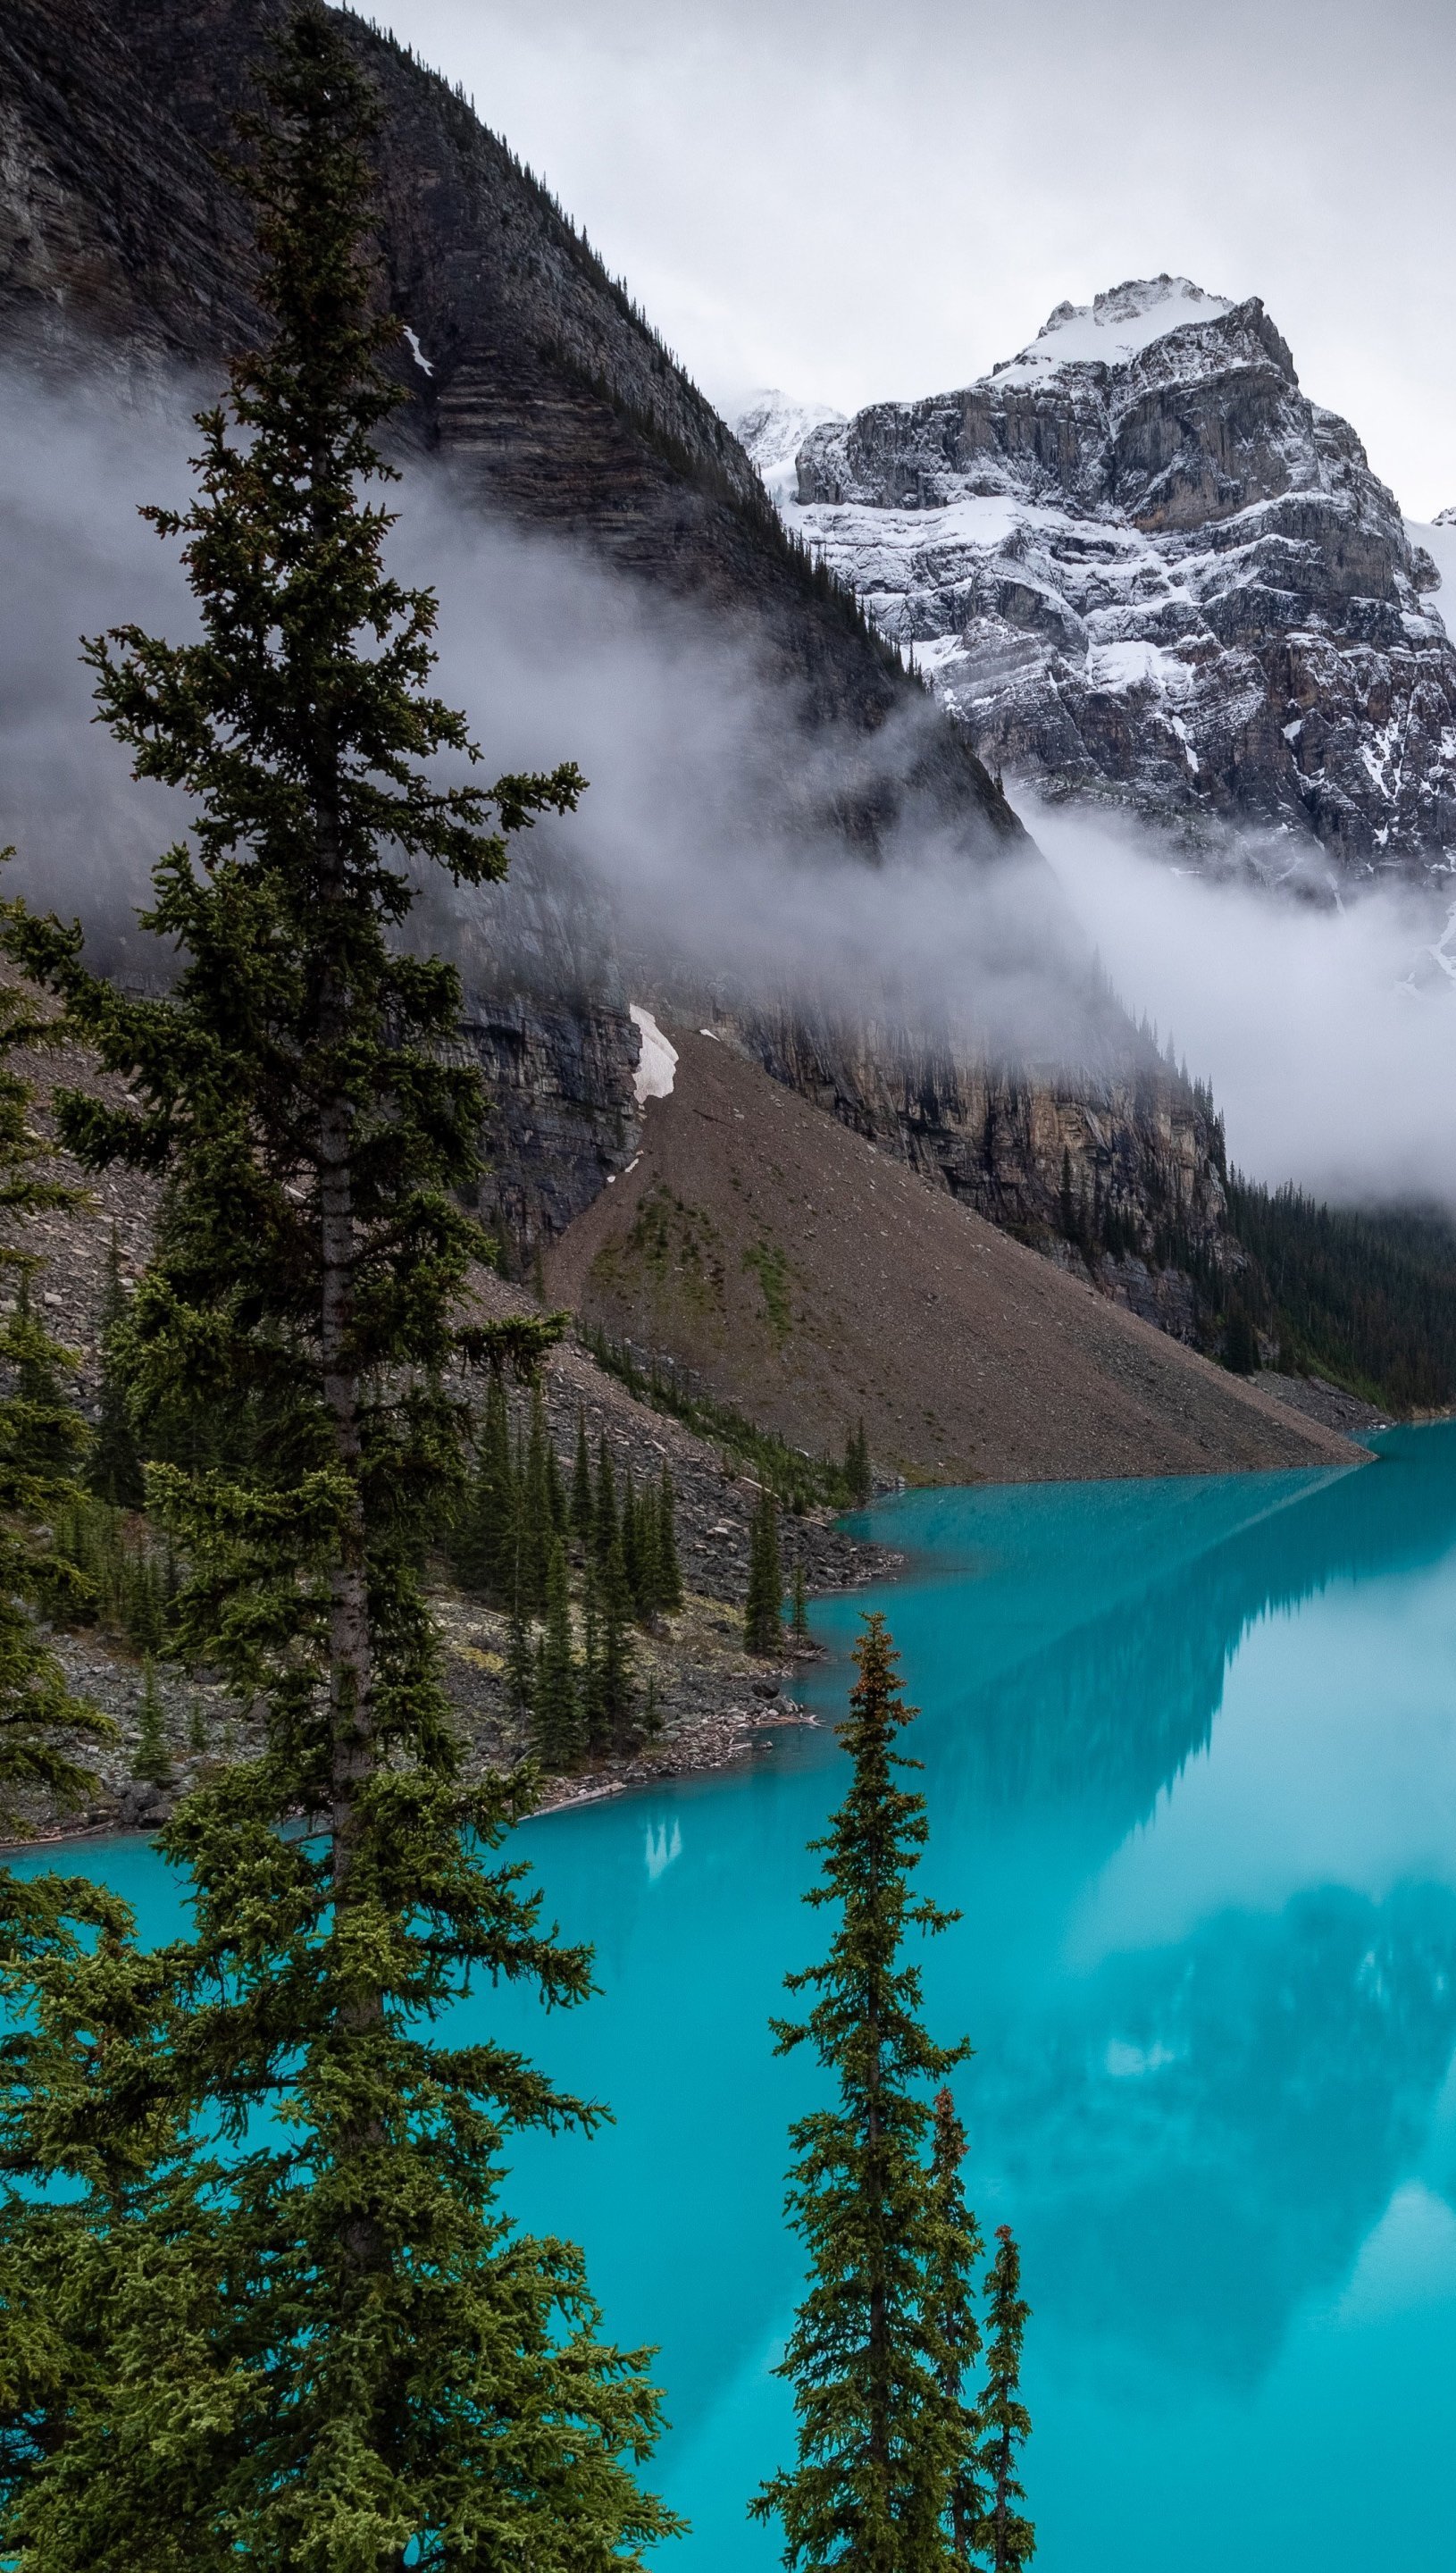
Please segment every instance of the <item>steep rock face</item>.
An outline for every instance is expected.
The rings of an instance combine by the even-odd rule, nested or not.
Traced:
[[[915,404],[886,404],[812,429],[797,449],[796,492],[782,503],[788,523],[857,590],[883,630],[902,643],[993,764],[1010,766],[1048,792],[1099,798],[1176,825],[1183,837],[1214,851],[1236,830],[1266,871],[1331,878],[1444,869],[1456,841],[1456,652],[1431,601],[1441,575],[1372,471],[1354,429],[1301,394],[1290,353],[1257,299],[1229,304],[1179,278],[1125,284],[1085,309],[1062,305],[1023,353],[968,389]],[[770,405],[749,444],[780,469],[785,420]]]
[[[989,1064],[893,1039],[867,1045],[862,1034],[780,1018],[743,1027],[739,1039],[770,1071],[877,1147],[921,1173],[1000,1228],[1091,1279],[1112,1299],[1189,1343],[1198,1343],[1221,1296],[1221,1278],[1240,1258],[1226,1236],[1224,1136],[1210,1097],[1140,1040],[1133,1061],[1077,1082],[1029,1081]]]
[[[788,541],[748,457],[551,199],[446,84],[357,19],[350,33],[385,101],[378,250],[388,300],[410,334],[397,365],[412,397],[399,431],[404,444],[439,455],[482,509],[580,538],[633,580],[699,604],[793,702],[810,754],[834,731],[835,759],[805,757],[801,777],[825,776],[826,814],[849,848],[871,857],[911,805],[974,867],[1036,855],[961,726],[938,719],[861,612]],[[258,327],[248,224],[214,168],[283,0],[122,0],[108,13],[91,0],[10,0],[0,32],[0,349],[52,369],[82,363],[127,377],[185,364],[208,381]],[[508,957],[477,976],[467,960],[467,1037],[500,1091],[485,1207],[522,1257],[561,1231],[636,1150],[635,1035],[613,961],[583,980],[549,920],[518,972]],[[994,1131],[985,1202],[1034,1234],[1058,1185],[1057,1123],[1073,1099],[1024,1083]],[[975,1067],[944,1068],[913,1158],[962,1187],[960,1136],[987,1130]],[[1163,1187],[1160,1151],[1134,1117],[1121,1127],[1127,1193],[1150,1254]],[[821,1090],[807,1041],[767,1051],[781,1075]],[[856,1077],[866,1101],[904,1080],[867,1060]],[[876,762],[874,741],[894,721],[913,754]],[[1095,1191],[1095,1149],[1068,1144],[1080,1184]],[[916,1125],[874,1110],[908,1153]],[[1129,1067],[1139,1054],[1125,1023],[1118,1036]]]

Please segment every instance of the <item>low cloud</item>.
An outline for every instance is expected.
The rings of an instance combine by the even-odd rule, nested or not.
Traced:
[[[1273,1186],[1290,1179],[1315,1194],[1339,1202],[1431,1201],[1456,1210],[1456,913],[1449,893],[1387,887],[1347,895],[1341,907],[1278,898],[1252,883],[1217,881],[1188,872],[1150,832],[1097,820],[1070,805],[1042,806],[1028,800],[1022,808],[1083,926],[1101,951],[1124,1002],[1155,1020],[1193,1070],[1209,1079],[1224,1115],[1230,1156],[1241,1169]]]
[[[942,719],[918,696],[872,741],[849,726],[805,725],[781,674],[766,671],[752,638],[616,575],[578,544],[483,522],[436,471],[414,467],[395,495],[394,568],[439,589],[440,691],[467,710],[489,773],[576,760],[591,782],[577,815],[524,836],[505,888],[428,899],[423,925],[457,950],[468,979],[709,998],[851,1026],[864,1034],[1105,1074],[1126,1054],[1125,1030],[1089,971],[1094,947],[1121,998],[1212,1083],[1239,1166],[1334,1197],[1456,1199],[1456,942],[1431,900],[1384,890],[1332,911],[1189,875],[1147,836],[1065,806],[1027,808],[1027,824],[1051,862],[990,856],[984,838],[947,824],[916,780]],[[0,384],[0,836],[18,843],[10,888],[85,920],[98,962],[131,975],[164,971],[167,961],[133,924],[156,855],[187,823],[181,800],[131,781],[126,754],[97,723],[77,638],[127,617],[181,639],[197,622],[176,555],[137,515],[137,502],[186,496],[195,392],[184,383],[136,399],[111,381],[58,394],[14,377]],[[839,825],[847,782],[893,814],[872,864]]]

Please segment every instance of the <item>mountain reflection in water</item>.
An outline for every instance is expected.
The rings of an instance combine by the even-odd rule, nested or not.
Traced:
[[[905,1574],[875,1594],[901,1645],[933,1830],[925,1886],[964,1917],[925,1957],[927,2008],[938,2035],[971,2034],[978,2054],[956,2081],[981,2218],[1018,2225],[1030,2297],[1028,2478],[1046,2573],[1336,2573],[1377,2559],[1447,2573],[1456,2531],[1456,1426],[1394,1434],[1374,1465],[1325,1473],[903,1495],[861,1522],[908,1551]],[[693,2520],[684,2573],[774,2563],[773,2533],[747,2527],[743,2500],[790,2446],[788,2394],[770,2373],[796,2296],[797,2250],[781,2219],[786,2123],[814,2094],[807,2064],[773,2059],[766,2026],[785,1967],[811,1958],[824,1932],[798,1901],[843,1770],[830,1732],[794,1732],[757,1767],[541,1819],[520,1837],[566,1932],[595,1940],[600,1999],[549,2019],[508,1993],[466,2004],[618,2118],[596,2142],[531,2143],[508,2185],[521,2219],[577,2235],[616,2336],[657,2341],[672,2427],[656,2480]],[[827,1718],[840,1709],[861,1597],[821,1604],[814,1623],[839,1656],[805,1691]],[[159,1870],[116,1845],[95,1864],[126,1869],[159,1924],[174,1900]]]

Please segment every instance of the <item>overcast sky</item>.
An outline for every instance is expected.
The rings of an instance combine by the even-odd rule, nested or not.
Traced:
[[[474,98],[477,109],[550,183],[703,386],[721,404],[768,383],[842,407],[958,387],[1025,343],[1056,303],[1163,269],[1235,298],[1258,293],[1290,344],[1306,392],[1350,418],[1411,516],[1456,502],[1456,0],[1326,0],[1295,10],[1272,0],[363,0]]]

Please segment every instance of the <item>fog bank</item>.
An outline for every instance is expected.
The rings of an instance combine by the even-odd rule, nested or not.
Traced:
[[[1337,909],[1281,898],[1251,884],[1203,879],[1172,860],[1150,832],[1027,798],[1018,802],[1089,935],[1098,946],[1123,1002],[1154,1019],[1195,1072],[1209,1079],[1225,1121],[1230,1159],[1271,1186],[1290,1180],[1333,1202],[1428,1200],[1456,1209],[1456,912],[1450,896],[1394,887],[1351,893]]]

